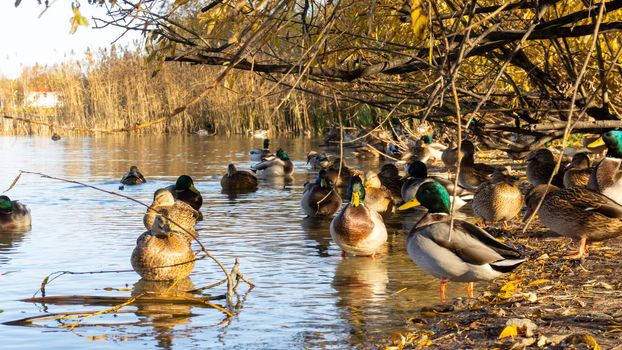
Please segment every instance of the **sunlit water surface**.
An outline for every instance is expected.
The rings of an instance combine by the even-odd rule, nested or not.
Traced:
[[[104,136],[100,137],[68,137],[56,142],[46,137],[0,137],[0,190],[7,188],[21,169],[83,182],[117,192],[120,178],[132,163],[138,165],[149,181],[145,184],[126,188],[122,193],[147,203],[151,202],[154,190],[170,184],[181,174],[190,174],[204,197],[203,212],[206,219],[198,224],[201,242],[230,268],[237,256],[242,272],[257,285],[248,294],[246,285],[239,286],[239,310],[229,322],[222,323],[223,314],[213,309],[183,305],[162,304],[124,308],[127,312],[89,318],[71,331],[57,321],[36,322],[32,327],[0,325],[0,340],[12,349],[155,348],[237,348],[267,349],[322,348],[330,349],[371,348],[402,328],[417,308],[438,303],[438,281],[422,272],[409,258],[405,250],[406,233],[422,213],[403,214],[385,217],[389,234],[386,253],[375,259],[356,257],[341,258],[339,249],[331,241],[328,227],[330,220],[307,220],[299,205],[304,183],[316,175],[306,165],[306,152],[319,148],[317,139],[274,139],[273,144],[286,150],[296,165],[292,183],[261,181],[258,192],[236,196],[222,195],[219,181],[228,163],[233,162],[244,168],[249,168],[248,151],[262,143],[259,139],[188,136]],[[32,208],[33,230],[22,234],[0,234],[0,322],[53,313],[102,310],[104,306],[35,304],[21,301],[36,292],[45,276],[56,271],[90,271],[131,270],[122,273],[64,275],[47,286],[47,295],[130,296],[140,277],[130,269],[130,256],[137,237],[144,231],[142,220],[144,207],[125,199],[75,185],[31,175],[23,175],[16,186],[7,194]],[[205,260],[198,262],[190,278],[182,287],[190,289],[208,285],[222,278],[216,265]],[[346,158],[352,167],[378,170],[379,160],[357,161],[346,149]],[[464,294],[464,284],[449,284],[449,298]],[[211,294],[223,294],[223,287],[217,287]]]

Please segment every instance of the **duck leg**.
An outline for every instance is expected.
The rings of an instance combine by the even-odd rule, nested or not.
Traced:
[[[582,237],[579,243],[578,251],[565,257],[566,259],[575,260],[582,259],[586,256],[588,255],[587,243],[587,239],[586,237]]]
[[[440,297],[441,303],[443,303],[444,304],[446,300],[446,288],[447,280],[443,279],[441,279],[440,282]]]
[[[467,295],[469,298],[473,298],[474,296],[474,283],[472,282],[468,282],[467,285]]]

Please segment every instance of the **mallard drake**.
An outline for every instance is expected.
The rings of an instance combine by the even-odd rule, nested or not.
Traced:
[[[320,217],[333,215],[340,207],[342,203],[341,197],[336,192],[333,188],[332,184],[327,177],[326,170],[322,169],[318,175],[315,183],[307,184],[304,190],[301,202],[301,206],[305,213],[310,217]]]
[[[425,146],[429,151],[430,157],[434,160],[442,160],[442,154],[448,147],[441,143],[433,141],[434,134],[429,134],[427,135],[423,135],[421,138]]]
[[[347,187],[349,184],[352,177],[355,176],[363,177],[364,175],[363,171],[357,169],[351,168],[346,165],[345,161],[340,158],[335,158],[332,163],[332,164],[327,170],[327,176],[335,186],[340,187]]]
[[[618,204],[622,204],[622,130],[614,130],[603,133],[601,137],[591,145],[596,146],[604,144],[608,147],[607,156],[603,159],[594,167],[589,180],[588,187],[595,191],[603,194],[617,202]]]
[[[551,188],[544,196],[545,184],[532,189],[527,199],[528,209],[527,217],[533,213],[538,202],[543,195],[544,199],[538,212],[540,222],[553,231],[564,236],[579,240],[579,247],[577,252],[566,257],[572,259],[579,259],[587,255],[587,244],[596,241],[602,241],[622,235],[622,206],[611,199],[599,193],[580,187],[557,189]]]
[[[12,201],[8,196],[2,195],[0,198],[0,231],[27,230],[31,228],[31,214],[29,209],[25,205],[20,203],[17,201]]]
[[[259,162],[264,161],[274,155],[269,151],[270,144],[270,140],[266,138],[266,139],[263,140],[263,148],[258,148],[254,149],[249,152],[250,160],[250,161]]]
[[[152,228],[156,217],[161,215],[165,208],[168,218],[172,220],[171,225],[176,226],[176,224],[186,230],[194,233],[194,227],[200,216],[198,211],[194,209],[188,204],[180,200],[175,200],[172,193],[167,188],[163,188],[155,191],[153,202],[150,207],[155,210],[148,209],[143,218],[144,225],[148,230]]]
[[[399,202],[401,199],[401,190],[404,181],[400,175],[397,167],[393,163],[389,163],[383,165],[378,175],[382,185],[389,189],[395,202]]]
[[[154,221],[153,227],[138,237],[136,244],[131,257],[131,264],[135,271],[145,280],[172,280],[185,278],[190,274],[194,267],[195,263],[195,256],[191,248],[190,242],[184,233],[176,230],[161,216],[157,216]]]
[[[563,184],[565,188],[577,187],[587,187],[592,170],[590,166],[590,160],[586,153],[581,152],[574,154],[571,163],[567,166],[564,172],[563,180]]]
[[[283,176],[290,176],[294,170],[294,166],[289,157],[282,149],[278,149],[276,153],[276,157],[266,160],[252,166],[251,169],[253,172],[262,171],[261,173],[264,177]]]
[[[475,146],[470,140],[464,140],[461,144],[461,150],[463,153],[463,157],[460,163],[460,167],[458,179],[460,186],[471,191],[476,191],[478,186],[482,183],[489,180],[489,176],[494,172],[494,167],[481,163],[475,163],[474,157],[475,151]]]
[[[382,184],[377,174],[371,171],[368,171],[365,176],[365,204],[371,209],[379,213],[383,213],[392,211],[396,203],[394,201],[390,190],[384,186]]]
[[[318,152],[311,150],[307,155],[307,162],[311,167],[311,168],[316,170],[328,168],[331,164],[326,154],[322,152],[323,153],[318,153]]]
[[[200,213],[200,209],[203,203],[203,200],[201,195],[194,185],[193,179],[187,175],[182,175],[176,180],[176,184],[166,187],[173,195],[174,198],[189,204],[192,208]],[[202,214],[201,216],[200,221],[202,218]]]
[[[481,184],[478,188],[473,198],[472,205],[474,213],[480,217],[486,222],[494,222],[503,221],[505,227],[508,220],[512,220],[521,210],[523,205],[523,196],[518,185],[518,178],[509,175],[506,169],[497,166],[492,176],[492,179]]]
[[[427,167],[422,161],[415,161],[410,163],[407,168],[408,176],[404,182],[401,192],[402,198],[405,204],[400,209],[404,210],[415,206],[416,201],[412,201],[415,197],[419,187],[424,183],[433,181],[439,183],[449,191],[455,192],[462,194],[464,189],[458,188],[454,191],[454,184],[450,181],[446,179],[438,177],[428,177]],[[456,209],[459,209],[465,205],[466,201],[459,196],[455,196],[455,201]],[[454,199],[454,196],[450,196],[453,203]]]
[[[450,236],[450,196],[444,187],[438,183],[431,181],[420,186],[417,192],[415,200],[421,205],[428,209],[428,213],[416,224],[407,237],[407,251],[411,259],[422,269],[428,273],[440,279],[441,302],[445,302],[445,289],[447,281],[468,282],[467,290],[469,298],[473,296],[473,281],[491,280],[514,269],[526,260],[517,250],[498,241],[484,230],[466,221],[454,219],[453,228]]]
[[[137,166],[133,165],[130,168],[128,173],[124,174],[124,175],[121,180],[121,183],[125,185],[132,185],[141,184],[146,182],[146,180],[139,170]]]
[[[255,175],[250,172],[246,171],[237,170],[234,164],[229,164],[227,172],[221,179],[220,183],[223,190],[228,191],[253,191],[257,189],[258,185],[257,179]]]
[[[534,186],[537,186],[541,184],[547,184],[556,166],[556,162],[552,152],[549,149],[543,148],[530,153],[526,159],[528,163],[526,173],[528,181]],[[553,179],[552,184],[558,187],[563,187],[563,171],[557,173]],[[563,170],[563,167],[559,168]]]
[[[330,225],[330,233],[333,240],[342,250],[342,256],[348,254],[374,257],[376,253],[387,240],[388,236],[387,231],[382,218],[379,213],[369,208],[365,203],[366,192],[361,179],[359,176],[353,176],[350,182],[351,192],[352,194],[350,203],[343,208],[333,219]]]

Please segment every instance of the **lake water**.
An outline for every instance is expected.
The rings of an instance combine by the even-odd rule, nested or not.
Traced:
[[[0,325],[2,344],[12,349],[154,348],[199,349],[214,348],[267,349],[316,348],[327,349],[370,348],[402,329],[419,307],[438,304],[438,281],[422,272],[409,258],[405,250],[405,235],[421,213],[403,213],[385,218],[389,234],[387,253],[373,259],[362,257],[341,258],[339,249],[331,241],[328,228],[330,220],[307,220],[300,207],[303,184],[316,176],[306,165],[306,152],[318,148],[319,141],[307,139],[273,139],[273,146],[285,148],[296,166],[292,183],[261,181],[257,192],[233,197],[221,193],[219,181],[231,161],[241,168],[249,168],[248,150],[260,146],[260,139],[188,136],[116,136],[68,137],[56,142],[46,137],[0,137],[0,190],[7,189],[20,169],[83,182],[108,190],[118,191],[119,180],[132,164],[137,164],[148,180],[147,184],[127,187],[122,193],[150,204],[154,190],[171,184],[181,174],[191,175],[204,199],[202,210],[206,219],[198,224],[200,238],[209,251],[230,268],[237,256],[243,274],[257,285],[248,293],[245,284],[239,287],[239,307],[231,321],[221,324],[223,314],[213,309],[186,305],[157,304],[125,307],[129,312],[92,317],[73,329],[62,328],[59,321],[37,322],[30,327]],[[131,269],[130,258],[137,237],[145,231],[142,222],[144,207],[125,199],[76,185],[31,175],[23,175],[16,187],[6,194],[30,206],[33,218],[32,230],[22,234],[0,234],[0,322],[53,313],[102,310],[105,306],[38,304],[20,301],[33,295],[38,289],[44,277],[55,271],[74,271],[131,270],[120,273],[65,275],[52,282],[46,289],[48,295],[131,296],[133,289],[146,288]],[[180,288],[191,289],[211,284],[223,278],[213,261],[198,261],[190,280],[182,281]],[[379,170],[379,160],[358,161],[345,150],[349,165],[357,168]],[[449,283],[448,297],[464,296],[465,284]],[[212,289],[211,294],[223,294],[225,287]]]

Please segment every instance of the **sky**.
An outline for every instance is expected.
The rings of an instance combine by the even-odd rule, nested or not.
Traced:
[[[111,43],[122,33],[118,28],[93,29],[92,16],[103,16],[105,9],[89,5],[86,0],[80,1],[83,3],[80,9],[82,15],[89,19],[89,27],[79,27],[75,34],[70,34],[70,20],[72,16],[71,1],[67,0],[50,1],[51,7],[39,18],[44,6],[39,6],[36,0],[23,0],[18,8],[14,6],[15,0],[0,0],[0,75],[9,78],[16,78],[19,74],[22,67],[34,66],[35,64],[48,65],[72,59],[81,59],[89,46],[93,50],[102,47],[110,47]],[[128,45],[135,39],[140,38],[138,33],[130,33],[119,40],[116,45]]]

